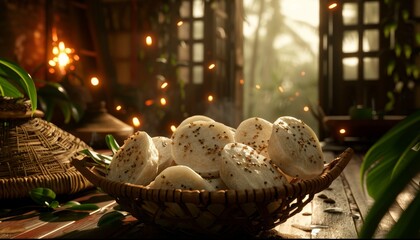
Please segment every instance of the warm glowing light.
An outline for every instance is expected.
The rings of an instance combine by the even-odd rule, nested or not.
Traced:
[[[60,51],[65,51],[65,46],[64,42],[61,41],[61,43],[60,41],[58,47]]]
[[[91,83],[91,85],[96,86],[100,85],[99,84],[99,79],[96,77],[92,77],[90,81]]]
[[[53,27],[52,30],[52,38],[53,42],[57,42],[58,40],[57,32],[55,27]]]
[[[177,128],[176,127],[175,125],[171,125],[170,128],[171,131],[174,132],[175,132]]]
[[[302,76],[302,77],[306,75],[306,72],[305,71],[301,71],[300,75]]]
[[[309,107],[308,106],[304,106],[303,110],[306,112],[310,111],[309,110]]]
[[[183,25],[183,21],[178,21],[177,24],[178,27],[182,25]]]
[[[207,98],[209,102],[212,102],[214,99],[215,98],[211,95],[210,94]]]
[[[211,70],[215,68],[216,65],[213,63],[209,65],[208,68],[209,69]]]
[[[52,52],[54,55],[58,55],[59,54],[59,50],[58,47],[53,47]]]
[[[341,134],[345,134],[346,133],[346,129],[343,128],[339,130],[340,135]]]
[[[163,105],[163,106],[167,104],[167,100],[166,99],[162,97],[160,100],[161,105]]]
[[[133,116],[132,121],[134,127],[139,127],[141,124],[139,118],[135,117],[134,118]]]
[[[50,61],[48,62],[50,66],[55,67],[56,66],[56,62],[52,60],[48,60]]]
[[[152,37],[151,36],[147,36],[145,40],[146,40],[146,44],[147,46],[151,46],[153,42]]]
[[[167,87],[168,86],[168,82],[165,82],[161,84],[161,89],[163,89]]]
[[[63,67],[67,65],[70,61],[70,60],[67,54],[63,52],[61,52],[58,56],[58,62],[59,66]]]
[[[244,79],[240,79],[239,81],[240,85],[243,85],[244,83]]]
[[[53,68],[49,68],[48,71],[50,74],[54,74],[55,73],[55,69]]]
[[[147,106],[151,106],[154,102],[154,100],[153,99],[149,99],[145,101],[145,105]]]
[[[331,3],[328,7],[328,9],[333,9],[337,7],[338,5],[338,4],[334,2],[335,3]]]
[[[284,92],[284,88],[281,86],[279,86],[278,89],[282,94]]]
[[[117,105],[115,109],[117,110],[115,111],[119,111],[122,110],[122,106],[121,105]]]
[[[66,71],[65,67],[69,66],[68,70],[74,71],[76,67],[73,65],[69,65],[74,61],[72,60],[77,61],[79,60],[79,56],[74,54],[75,50],[71,48],[66,48],[64,41],[60,41],[57,46],[57,41],[53,41],[53,44],[52,51],[53,55],[52,59],[48,62],[51,67],[56,67],[58,66],[61,73],[65,75]],[[54,37],[53,35],[53,40],[57,37],[56,36]]]
[[[256,83],[255,88],[259,90],[260,88],[261,90],[261,87],[258,83],[257,85]]]
[[[295,94],[296,97],[300,96],[300,92],[298,91],[296,91]]]

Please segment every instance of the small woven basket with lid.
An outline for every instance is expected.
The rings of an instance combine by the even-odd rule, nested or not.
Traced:
[[[76,137],[53,124],[42,119],[43,113],[39,111],[32,113],[27,103],[20,103],[15,100],[11,99],[0,98],[0,199],[10,199],[28,197],[31,189],[38,187],[43,187],[52,189],[57,194],[72,194],[94,186],[76,170],[70,163],[74,159],[80,159],[84,157],[79,151],[85,149],[91,149],[88,145]]]
[[[88,180],[108,194],[116,199],[120,206],[142,222],[155,224],[169,231],[180,232],[202,236],[225,236],[241,232],[257,235],[263,231],[269,230],[284,222],[289,218],[302,210],[304,206],[312,200],[315,194],[327,188],[341,173],[353,155],[353,150],[348,148],[332,161],[325,166],[322,174],[313,179],[293,183],[287,186],[276,187],[264,189],[205,191],[201,190],[185,190],[177,189],[173,190],[149,189],[143,186],[126,183],[122,183],[109,180],[103,175],[103,171],[97,171],[93,166],[91,157],[80,160],[74,159],[72,163]]]

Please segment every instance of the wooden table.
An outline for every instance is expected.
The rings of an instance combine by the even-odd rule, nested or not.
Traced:
[[[111,238],[173,239],[184,238],[195,239],[184,235],[177,235],[143,223],[125,212],[126,216],[122,223],[104,227],[97,227],[98,221],[102,215],[114,209],[117,205],[114,199],[96,189],[92,189],[75,195],[58,198],[61,203],[69,200],[73,200],[83,203],[94,203],[101,208],[94,211],[71,211],[59,208],[54,211],[42,211],[38,208],[27,206],[33,204],[30,199],[7,201],[3,200],[0,209],[0,238],[70,238],[74,239]],[[254,239],[311,238],[357,238],[365,216],[372,201],[362,191],[359,175],[359,168],[364,154],[355,154],[339,178],[334,181],[329,188],[315,195],[311,203],[307,204],[302,211],[274,229],[258,237],[240,236],[241,238]],[[407,194],[399,198],[399,206],[396,206],[382,224],[382,228],[376,235],[380,237],[398,215],[401,210],[412,197],[412,194]],[[332,160],[336,154],[332,152],[325,152],[326,159]],[[332,209],[337,211],[328,212]]]

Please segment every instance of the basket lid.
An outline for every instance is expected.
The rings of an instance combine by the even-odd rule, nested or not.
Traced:
[[[84,149],[92,149],[86,143],[68,132],[61,129],[52,123],[44,120],[35,115],[31,117],[31,111],[24,114],[17,113],[11,118],[3,118],[0,114],[0,120],[2,123],[0,127],[0,178],[26,177],[40,175],[46,175],[60,173],[66,173],[69,169],[73,168],[70,163],[72,159],[85,157],[79,152]]]

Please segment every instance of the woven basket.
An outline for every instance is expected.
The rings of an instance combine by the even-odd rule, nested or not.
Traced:
[[[353,150],[349,147],[324,168],[323,172],[319,177],[290,184],[291,186],[252,190],[220,190],[216,191],[194,190],[170,190],[148,189],[143,186],[117,182],[106,179],[100,172],[95,170],[89,162],[93,160],[87,157],[82,160],[73,160],[72,164],[90,181],[105,192],[116,199],[123,209],[129,212],[140,221],[159,225],[167,230],[201,235],[224,235],[245,232],[255,235],[275,227],[302,210],[304,206],[312,200],[315,194],[327,188],[341,173],[353,155]]]
[[[72,194],[94,186],[76,170],[70,163],[73,159],[80,159],[84,157],[79,151],[83,149],[91,149],[88,145],[76,137],[65,131],[59,128],[55,125],[42,119],[43,113],[38,110],[32,115],[30,110],[22,104],[18,104],[2,99],[0,105],[0,199],[10,199],[28,197],[31,189],[38,187],[43,187],[50,188],[57,194]]]

